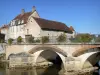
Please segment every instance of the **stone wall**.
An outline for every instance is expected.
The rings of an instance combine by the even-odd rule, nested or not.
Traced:
[[[21,66],[19,67],[24,66],[32,66],[34,61],[33,62],[33,57],[11,57],[9,60],[9,67],[12,67]]]

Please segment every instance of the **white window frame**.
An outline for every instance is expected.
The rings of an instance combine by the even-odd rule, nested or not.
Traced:
[[[19,24],[22,22],[18,21],[18,25]]]

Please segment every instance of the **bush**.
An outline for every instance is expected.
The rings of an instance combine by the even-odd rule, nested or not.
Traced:
[[[8,44],[11,45],[13,41],[13,39],[11,38],[8,39]]]
[[[21,43],[22,41],[22,37],[20,35],[17,39],[17,43]]]
[[[6,58],[6,54],[5,53],[1,53],[0,56],[0,60],[5,59]]]
[[[43,44],[46,43],[50,42],[49,41],[49,37],[47,36],[43,36],[41,40]]]
[[[34,41],[37,43],[40,43],[40,40],[38,39]]]
[[[100,37],[98,37],[94,40],[97,42],[100,42]]]
[[[4,40],[2,39],[1,38],[0,43],[4,43]]]
[[[34,37],[29,37],[28,40],[29,43],[33,43],[34,41]]]
[[[66,42],[67,41],[66,36],[65,34],[62,34],[58,36],[57,41],[60,42]]]
[[[75,40],[75,42],[86,43],[91,42],[91,41],[93,37],[94,36],[92,36],[89,34],[78,34],[75,38],[74,42]]]

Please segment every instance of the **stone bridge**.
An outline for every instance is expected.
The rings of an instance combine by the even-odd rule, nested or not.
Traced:
[[[53,57],[55,58],[57,57],[53,54],[52,53],[52,52],[55,52],[61,59],[65,68],[67,65],[67,64],[71,64],[68,62],[70,62],[75,66],[73,67],[82,68],[80,69],[87,67],[95,66],[96,64],[100,59],[100,44],[65,44],[61,45],[57,44],[59,45],[42,44],[22,44],[18,45],[14,45],[6,46],[6,58],[7,60],[10,54],[14,54],[22,52],[26,52],[32,54],[34,58],[33,61],[34,65],[35,64],[38,58],[41,54],[41,53],[45,52],[45,55],[44,57],[48,57],[52,55],[52,59]],[[68,60],[69,57],[73,59],[75,60]],[[45,50],[46,51],[48,52],[46,54]],[[51,54],[50,52],[51,51],[52,51]],[[47,51],[48,49],[49,51]]]

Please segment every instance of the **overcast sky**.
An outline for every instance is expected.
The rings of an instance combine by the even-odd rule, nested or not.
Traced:
[[[0,0],[0,25],[9,23],[14,17],[21,13],[21,9],[23,9],[24,8],[26,12],[30,11],[32,10],[32,6],[36,6],[36,8],[41,18],[43,18],[51,20],[59,21],[64,23],[68,26],[73,26],[77,32],[86,33],[91,33],[100,34],[100,0]]]

